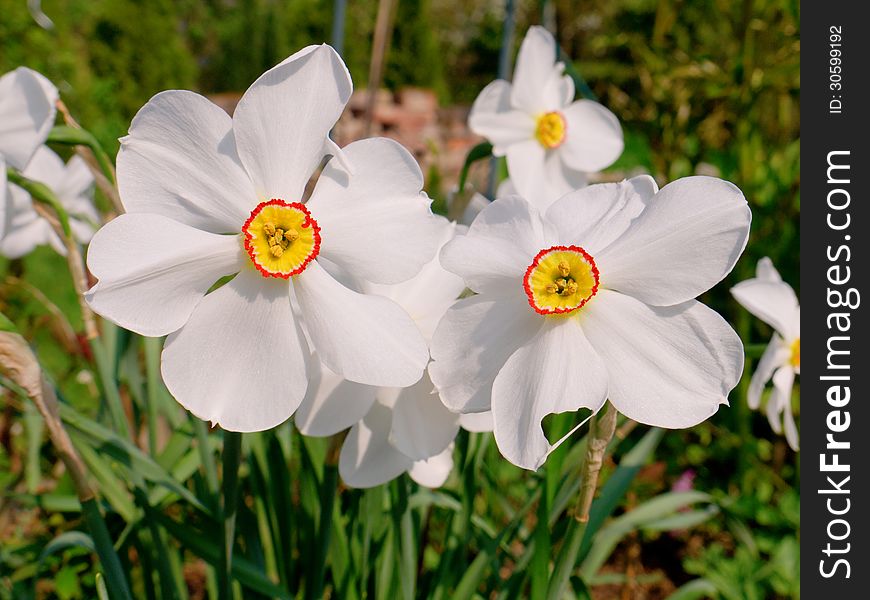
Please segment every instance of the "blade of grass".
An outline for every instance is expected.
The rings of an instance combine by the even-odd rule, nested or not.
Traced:
[[[401,556],[400,569],[400,579],[402,586],[403,595],[406,600],[413,600],[416,595],[417,573],[417,544],[413,519],[413,511],[408,501],[408,488],[410,484],[407,477],[403,476],[394,481],[397,489],[397,501],[394,513],[394,520],[398,520],[398,526],[394,529],[399,532],[399,544]]]
[[[235,525],[238,494],[238,479],[241,456],[242,434],[237,432],[224,431],[222,461],[223,478],[222,487],[222,500],[220,513],[222,524],[222,543],[220,549],[220,564],[218,568],[218,600],[233,600],[234,596],[232,586],[232,571],[233,549],[235,537]]]

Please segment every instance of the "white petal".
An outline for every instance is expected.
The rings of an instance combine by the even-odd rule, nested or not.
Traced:
[[[9,197],[8,187],[5,158],[0,153],[0,241],[4,236],[7,229],[9,220],[11,219],[11,201]]]
[[[435,331],[431,345],[432,362],[429,366],[429,373],[439,392],[443,403],[453,412],[480,412],[489,410],[493,381],[511,354],[533,337],[545,321],[532,310],[524,296],[504,299],[479,295],[460,300],[449,309]]]
[[[508,146],[523,141],[533,139],[536,125],[533,117],[525,112],[513,109],[510,104],[511,84],[503,80],[496,80],[487,85],[476,98],[469,114],[468,121],[469,128],[475,133],[486,138],[493,146],[493,155],[498,156],[503,156]]]
[[[799,335],[799,308],[798,300],[792,288],[786,283],[756,278],[741,282],[731,288],[731,292],[735,299],[751,313],[772,327],[785,339],[790,340]]]
[[[516,187],[509,177],[500,182],[496,189],[496,198],[500,198],[508,196],[520,195]],[[484,207],[482,205],[481,209]]]
[[[87,244],[92,238],[96,230],[90,223],[71,217],[69,221],[72,234],[75,240],[81,244]]]
[[[558,149],[561,158],[567,166],[576,170],[587,172],[599,171],[613,164],[622,153],[624,147],[623,134],[619,121],[613,113],[599,103],[589,100],[579,100],[561,111],[567,123],[566,139]]]
[[[343,151],[354,170],[353,176],[330,161],[326,166],[307,205],[321,229],[321,255],[358,277],[377,283],[398,283],[414,276],[422,266],[434,258],[443,230],[443,219],[432,215],[430,208],[431,200],[422,192],[423,176],[415,159],[397,142],[384,138],[374,138],[351,143]]]
[[[222,109],[198,94],[186,91],[170,90],[155,95],[139,111],[131,123],[129,135],[123,138],[117,161],[119,194],[127,212],[160,214],[191,226],[215,233],[237,233],[259,200],[237,154],[231,119]]]
[[[254,184],[257,194],[262,197],[280,198],[289,202],[301,200],[305,185],[325,155],[325,141],[330,130],[339,118],[352,92],[351,78],[342,60],[332,48],[326,45],[306,47],[263,74],[250,86],[241,99],[234,113],[233,124],[239,155]]]
[[[61,158],[52,150],[46,146],[42,145],[35,150],[30,161],[22,172],[25,176],[46,185],[57,195],[58,190],[65,178],[65,165]]]
[[[765,385],[771,378],[776,369],[787,362],[789,357],[788,349],[784,345],[782,338],[775,332],[759,361],[755,371],[752,376],[747,395],[747,402],[749,407],[754,410],[758,408],[760,404],[761,394]]]
[[[657,186],[651,176],[643,175],[617,183],[606,183],[592,185],[565,195],[550,206],[546,213],[546,219],[557,227],[562,245],[579,245],[594,256],[626,231],[632,222],[644,209],[647,203],[657,191]]]
[[[91,199],[95,182],[93,174],[85,161],[78,155],[74,155],[65,166],[64,179],[57,191],[62,200],[68,201],[78,198],[83,198],[88,200],[88,204],[91,205]],[[98,218],[94,210],[93,215]]]
[[[265,278],[252,268],[246,268],[230,282],[208,295],[201,301],[185,326],[168,337],[162,356],[162,374],[168,389],[181,404],[195,415],[231,431],[262,431],[278,425],[290,417],[299,405],[306,391],[309,353],[304,337],[291,312],[287,281]]]
[[[769,257],[763,257],[758,262],[756,268],[756,277],[762,280],[774,282],[781,282],[782,279]]]
[[[462,277],[470,288],[479,293],[492,293],[513,296],[522,295],[522,280],[526,270],[538,252],[555,244],[557,239],[555,228],[543,220],[538,210],[519,196],[497,199],[481,211],[464,236],[458,236],[446,244],[439,255],[444,268]]]
[[[22,257],[34,250],[37,246],[47,244],[53,232],[48,222],[41,218],[35,218],[23,225],[10,227],[6,234],[0,241],[0,254],[10,259],[14,259]]]
[[[748,237],[751,214],[743,194],[732,184],[716,178],[697,176],[678,180],[662,188],[625,233],[596,256],[603,286],[629,294],[647,303],[657,305],[672,305],[694,298],[720,281],[730,272],[745,246]]]
[[[511,94],[511,105],[534,115],[561,107],[553,104],[552,94],[545,94],[554,71],[560,74],[564,66],[556,64],[557,52],[556,43],[549,31],[538,25],[529,28],[521,45],[516,63]]]
[[[311,361],[309,386],[304,399],[295,414],[294,421],[300,432],[306,435],[318,437],[330,436],[350,427],[365,416],[375,401],[378,388],[351,382],[337,375],[323,365],[315,354]]]
[[[785,404],[784,408],[783,419],[785,434],[788,443],[792,450],[796,452],[799,451],[799,433],[796,425],[792,408],[791,397],[791,391],[790,388],[786,396],[788,400]],[[792,380],[794,376],[794,372],[792,372]]]
[[[776,433],[782,433],[781,419],[785,416],[786,433],[789,444],[796,452],[798,444],[797,433],[791,411],[792,392],[795,374],[790,365],[784,365],[777,369],[773,376],[774,388],[768,400],[768,417]]]
[[[400,451],[413,460],[424,460],[442,452],[455,438],[459,428],[457,415],[449,411],[442,403],[428,374],[424,375],[418,383],[399,392],[393,410],[391,441]]]
[[[389,441],[392,418],[392,411],[377,401],[364,419],[352,427],[344,442],[339,459],[339,472],[343,480],[348,486],[358,488],[367,488],[385,483],[397,477],[412,467],[413,461],[394,447]]]
[[[515,465],[536,471],[546,459],[550,446],[540,423],[546,415],[579,410],[582,406],[596,412],[606,400],[608,389],[608,375],[602,360],[590,344],[576,318],[548,319],[537,335],[511,355],[494,380],[492,395],[492,407],[495,440],[502,455]]]
[[[466,288],[464,280],[457,275],[443,268],[437,256],[422,268],[417,275],[407,281],[394,285],[382,285],[368,284],[365,291],[392,299],[408,312],[426,340],[430,340],[440,319]],[[442,236],[439,247],[445,244],[457,234],[462,234],[468,229],[439,217],[442,223]]]
[[[436,488],[442,486],[446,481],[453,467],[453,456],[454,444],[452,443],[439,454],[426,460],[416,461],[408,472],[411,478],[420,485],[430,488]]]
[[[551,72],[549,77],[542,91],[542,102],[548,111],[562,110],[571,104],[575,95],[575,87],[573,79],[569,76],[564,74],[564,64],[559,61]]]
[[[729,391],[734,388],[742,373],[744,356],[742,343],[731,327],[715,312],[695,300],[668,307],[648,306],[636,299],[610,290],[599,290],[599,296],[587,304],[580,316],[582,327],[592,345],[604,361],[610,375],[610,400],[618,410],[629,418],[646,424],[668,428],[684,428],[694,426],[714,414],[720,404],[726,404]]]
[[[474,193],[463,212],[460,222],[465,225],[470,225],[476,217],[490,202],[486,197],[478,193]]]
[[[408,314],[392,300],[378,296],[361,294],[346,288],[325,271],[317,262],[313,261],[304,272],[292,279],[307,330],[317,353],[328,368],[349,380],[369,385],[404,387],[419,381],[428,360],[428,353],[425,342]]]
[[[125,214],[111,221],[95,234],[90,244],[87,257],[88,269],[100,281],[86,293],[87,301],[95,311],[118,325],[145,336],[163,336],[182,327],[206,292],[220,277],[236,273],[244,261],[239,236],[225,236],[204,232],[156,214]]]
[[[507,152],[507,164],[511,179],[519,193],[542,211],[546,211],[551,204],[566,194],[586,186],[587,180],[585,173],[571,169],[564,165],[559,153],[554,150],[547,151],[535,140],[512,145]]]
[[[472,432],[491,432],[494,426],[493,421],[493,416],[491,410],[479,413],[473,413],[461,414],[459,418],[460,426],[467,431]]]
[[[38,147],[44,143],[55,121],[56,111],[55,103],[58,99],[57,89],[43,75],[25,67],[20,67],[0,77],[0,152],[8,165],[20,170],[24,169]]]

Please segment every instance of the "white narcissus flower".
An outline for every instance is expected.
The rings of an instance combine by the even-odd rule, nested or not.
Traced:
[[[187,91],[167,91],[154,96],[135,116],[118,158],[119,190],[127,212],[98,231],[89,247],[88,266],[99,281],[86,295],[94,310],[123,327],[146,336],[168,336],[162,355],[162,375],[172,395],[193,414],[236,432],[270,429],[290,417],[306,394],[312,350],[332,370],[353,382],[404,387],[418,382],[429,360],[425,341],[406,312],[390,299],[351,290],[335,279],[327,269],[341,269],[360,280],[385,283],[407,280],[434,256],[441,232],[422,187],[422,173],[409,152],[386,138],[356,141],[340,152],[327,136],[353,91],[345,64],[329,45],[307,47],[263,74],[243,95],[232,118],[202,96]],[[326,155],[341,153],[343,162],[331,159],[320,174],[310,199],[302,203],[305,186]],[[231,274],[233,279],[210,292],[217,281]],[[302,334],[302,321],[312,344]],[[291,294],[299,310],[291,308]]]
[[[491,142],[494,156],[506,156],[509,175],[520,195],[537,204],[542,211],[563,195],[587,185],[587,173],[599,171],[612,164],[623,151],[623,133],[615,115],[599,103],[589,100],[574,101],[575,90],[572,78],[564,74],[564,64],[557,61],[557,45],[552,35],[544,28],[535,26],[529,29],[520,49],[512,83],[498,79],[485,87],[474,102],[469,118],[470,129]]]
[[[76,155],[66,165],[56,153],[42,145],[22,172],[25,177],[44,184],[50,188],[68,214],[73,237],[80,243],[87,243],[93,235],[100,218],[93,204],[93,192],[94,178],[84,161]],[[37,246],[48,244],[62,255],[66,255],[66,247],[49,223],[35,211],[29,193],[14,185],[9,185],[10,198],[9,225],[5,236],[0,241],[0,253],[9,258],[18,258],[30,252]]]
[[[540,426],[545,415],[587,408],[597,412],[607,398],[627,417],[646,424],[671,428],[690,427],[713,415],[739,380],[743,363],[743,346],[738,336],[720,315],[693,299],[720,281],[731,270],[746,244],[751,214],[741,191],[728,182],[708,177],[688,177],[658,189],[651,177],[643,176],[619,183],[594,185],[564,196],[543,214],[533,205],[517,196],[498,199],[480,213],[466,235],[456,237],[441,250],[442,266],[461,276],[477,295],[458,301],[439,323],[431,345],[430,375],[448,409],[466,414],[492,410],[496,442],[502,454],[517,466],[538,469],[552,448]]]
[[[338,470],[346,484],[353,487],[370,487],[384,483],[406,472],[421,485],[438,488],[445,481],[452,467],[452,444],[460,425],[474,431],[489,431],[486,414],[469,419],[448,411],[439,398],[427,373],[416,385],[403,389],[367,386],[347,381],[322,365],[295,417],[297,428],[305,435],[328,436],[351,427],[341,451]],[[430,339],[439,320],[465,288],[463,279],[443,269],[436,257],[411,280],[394,285],[363,284],[365,290],[392,299],[409,312],[426,340]],[[442,218],[442,245],[465,229]]]
[[[6,167],[12,167],[20,171],[28,165],[34,153],[45,141],[55,121],[58,92],[54,85],[39,73],[25,67],[20,67],[0,77],[0,174],[0,237],[3,236],[10,217],[7,212],[11,199],[6,183]]]
[[[795,376],[800,374],[800,305],[793,289],[783,281],[769,258],[765,257],[757,263],[756,277],[742,282],[733,287],[731,291],[736,300],[751,313],[772,327],[774,331],[770,342],[762,356],[751,379],[748,394],[748,403],[751,409],[759,409],[762,390],[768,381],[773,380],[773,390],[768,400],[766,412],[771,426],[778,435],[784,431],[790,447],[797,452],[799,448],[799,436],[792,409],[792,392]]]

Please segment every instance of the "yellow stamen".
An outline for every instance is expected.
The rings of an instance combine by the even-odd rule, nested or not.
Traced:
[[[790,363],[793,367],[798,368],[800,367],[800,338],[796,338],[792,343],[790,347]]]
[[[593,258],[581,248],[577,246],[554,246],[540,252],[529,267],[524,278],[524,286],[529,303],[536,312],[543,315],[566,314],[577,310],[596,294],[598,287],[598,272]]]
[[[264,276],[287,278],[302,272],[306,267],[319,253],[320,241],[319,226],[302,203],[288,203],[278,199],[274,199],[257,206],[243,228],[245,249],[256,267]]]
[[[566,135],[567,124],[562,114],[556,111],[541,114],[537,119],[536,124],[535,137],[542,146],[547,149],[552,149],[557,147],[563,143]]]

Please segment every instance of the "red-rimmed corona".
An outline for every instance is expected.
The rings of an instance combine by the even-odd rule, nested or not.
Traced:
[[[592,256],[579,246],[554,246],[540,251],[526,270],[523,280],[523,286],[530,305],[540,315],[563,315],[571,313],[581,308],[597,293],[599,285],[599,271]]]
[[[244,247],[257,270],[265,277],[275,277],[287,279],[304,271],[310,262],[316,258],[319,253],[321,241],[320,228],[303,203],[295,202],[288,203],[278,198],[261,203],[253,210],[242,228],[244,236]]]

